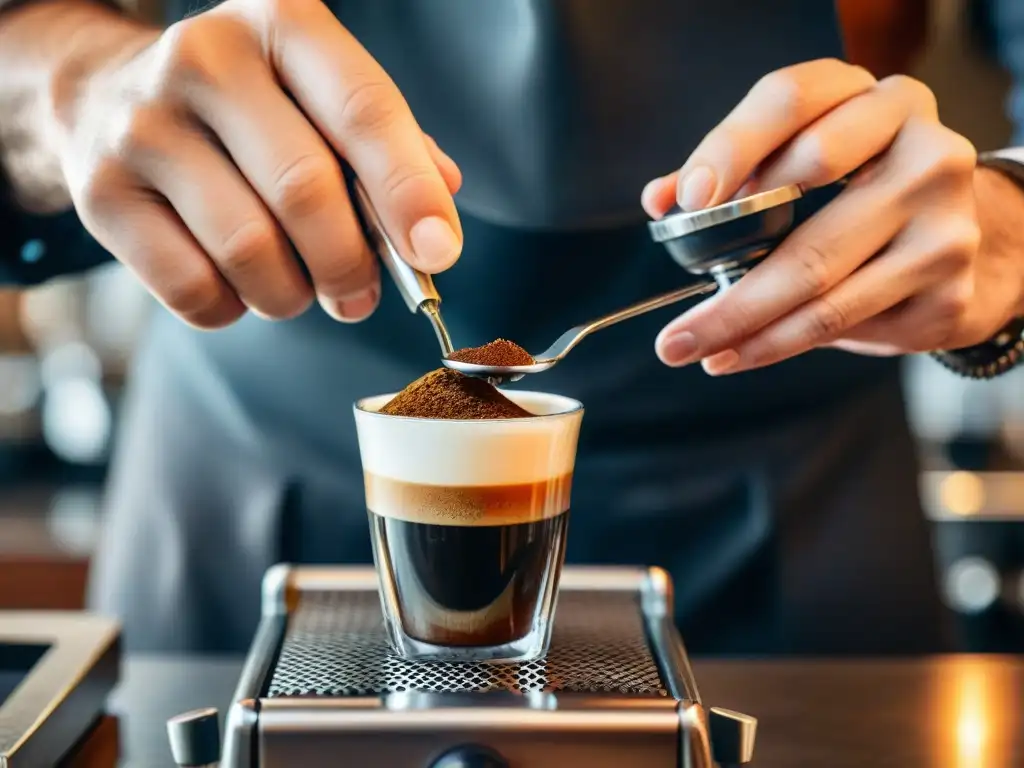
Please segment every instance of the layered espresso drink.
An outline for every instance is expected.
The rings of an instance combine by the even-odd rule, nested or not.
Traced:
[[[554,395],[522,392],[499,394],[509,412],[499,417],[478,402],[481,415],[471,418],[405,416],[387,412],[392,396],[372,397],[357,404],[356,415],[368,511],[386,624],[398,652],[412,659],[523,660],[546,651],[559,575],[564,560],[576,442],[583,409],[577,401]],[[442,377],[461,376],[449,371]]]
[[[470,485],[445,487],[408,483],[366,473],[366,496],[380,564],[389,574],[398,594],[403,625],[410,636],[427,643],[456,646],[495,646],[525,638],[534,625],[545,584],[557,576],[563,560],[572,474],[518,484],[500,485]]]

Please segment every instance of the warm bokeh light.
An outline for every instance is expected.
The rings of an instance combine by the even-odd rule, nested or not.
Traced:
[[[1011,703],[1015,696],[1008,683],[1009,677],[998,672],[1007,663],[999,658],[966,657],[951,666],[945,666],[936,673],[936,733],[938,737],[933,754],[933,765],[945,768],[997,768],[1013,765],[1010,748],[1015,738],[1014,730],[1021,726],[1007,717],[1015,711]]]
[[[942,481],[940,488],[940,497],[945,508],[952,514],[967,516],[977,514],[985,505],[985,487],[983,482],[976,474],[962,471],[952,473]]]

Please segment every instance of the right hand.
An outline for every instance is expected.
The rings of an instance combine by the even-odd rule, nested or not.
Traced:
[[[348,323],[362,320],[374,311],[380,298],[379,265],[364,239],[344,184],[338,157],[344,158],[363,182],[397,248],[413,266],[432,274],[452,266],[461,251],[462,231],[452,197],[462,181],[457,165],[421,130],[398,89],[380,66],[319,0],[228,0],[215,8],[176,24],[163,33],[134,27],[132,36],[70,58],[52,89],[62,168],[76,209],[88,231],[119,260],[128,266],[164,305],[193,326],[216,329],[237,320],[248,309],[267,318],[289,318],[306,311],[315,296],[331,316]],[[312,284],[304,275],[295,255],[306,265]]]

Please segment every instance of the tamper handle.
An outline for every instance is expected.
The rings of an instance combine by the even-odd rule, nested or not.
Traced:
[[[404,261],[385,229],[381,220],[367,192],[358,178],[353,178],[352,184],[360,211],[371,243],[393,279],[410,311],[414,313],[420,310],[425,302],[432,301],[435,307],[442,302],[430,276],[415,269]]]
[[[709,728],[713,759],[722,768],[737,768],[752,763],[756,735],[757,721],[754,717],[735,711],[714,707],[709,710]]]

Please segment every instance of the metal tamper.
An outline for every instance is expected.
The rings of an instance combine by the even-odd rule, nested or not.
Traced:
[[[725,290],[774,250],[791,232],[835,197],[847,185],[845,179],[831,185],[805,192],[797,185],[786,186],[758,193],[703,210],[687,212],[676,206],[662,218],[647,224],[653,239],[665,246],[675,262],[692,274],[713,279],[721,290]]]

